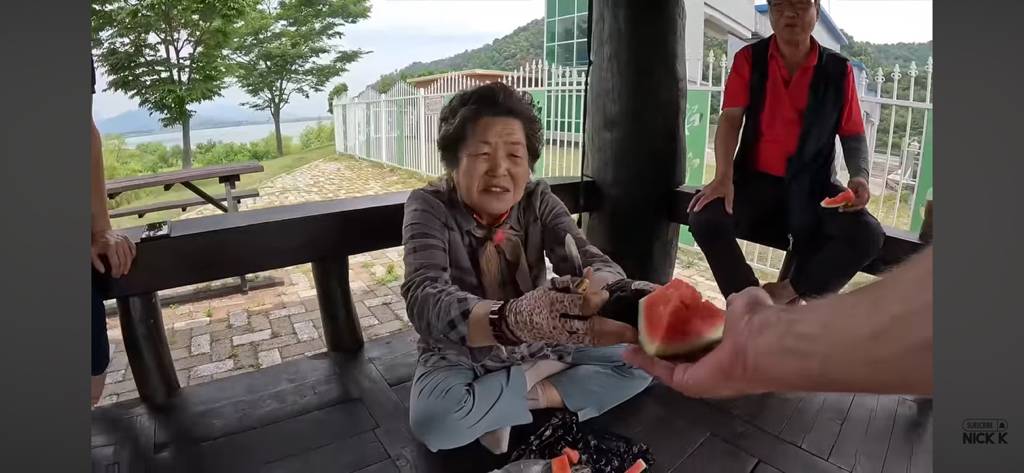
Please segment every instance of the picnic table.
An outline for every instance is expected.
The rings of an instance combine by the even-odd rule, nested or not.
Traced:
[[[235,164],[217,165],[186,169],[140,176],[123,178],[107,181],[106,186],[108,198],[113,199],[124,192],[155,187],[162,187],[166,192],[176,185],[180,185],[197,195],[201,203],[209,203],[223,212],[232,212],[237,211],[237,200],[233,194],[242,175],[261,172],[265,169],[261,164],[253,162]],[[197,186],[195,182],[215,178],[225,186],[225,195],[219,198],[212,196]],[[140,211],[149,210],[140,207]]]
[[[106,182],[107,199],[113,199],[125,192],[156,187],[163,187],[164,191],[168,191],[176,185],[180,185],[195,194],[197,198],[187,199],[116,210],[111,213],[111,217],[120,217],[137,214],[140,218],[147,213],[176,208],[184,210],[189,207],[208,203],[225,213],[238,211],[238,204],[241,199],[258,196],[258,192],[253,190],[236,193],[236,186],[242,175],[261,172],[265,169],[261,164],[254,162],[207,166],[112,180]],[[223,196],[214,197],[197,186],[196,182],[215,178],[224,185],[225,191]],[[246,276],[242,274],[239,278],[242,291],[248,291]]]

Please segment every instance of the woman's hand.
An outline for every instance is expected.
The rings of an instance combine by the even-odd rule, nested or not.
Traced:
[[[608,299],[609,295],[605,290],[594,291],[586,290],[593,272],[588,268],[582,278],[564,277],[552,279],[551,287],[539,288],[509,302],[505,308],[505,325],[513,338],[526,342],[541,342],[601,346],[623,343],[634,343],[637,339],[636,331],[628,325],[596,315]]]

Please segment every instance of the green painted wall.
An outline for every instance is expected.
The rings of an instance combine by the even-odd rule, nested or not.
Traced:
[[[686,174],[685,185],[702,185],[704,181],[704,174],[709,126],[709,118],[711,106],[711,93],[707,91],[688,91],[685,121],[685,133],[686,151],[685,164]],[[693,238],[686,226],[681,226],[679,240],[681,244],[688,246],[696,246]]]
[[[921,164],[917,184],[916,198],[913,204],[913,209],[911,217],[911,230],[915,232],[919,232],[923,222],[925,206],[926,202],[932,199],[933,181],[933,148],[932,144],[933,128],[933,114],[930,110],[926,116],[925,133],[922,152]]]

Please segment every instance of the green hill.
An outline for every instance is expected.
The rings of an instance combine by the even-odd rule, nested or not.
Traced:
[[[511,71],[530,62],[543,59],[544,34],[542,17],[520,27],[509,34],[478,48],[466,51],[449,57],[427,62],[414,62],[399,70],[381,76],[372,86],[382,93],[390,90],[396,81],[440,73],[469,69],[487,69]]]

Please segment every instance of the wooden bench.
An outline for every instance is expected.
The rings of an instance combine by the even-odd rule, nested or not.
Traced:
[[[198,197],[163,202],[142,206],[115,209],[110,212],[110,218],[118,218],[135,215],[141,218],[148,213],[174,209],[181,209],[183,212],[192,207],[209,204],[205,199]],[[236,192],[231,196],[237,205],[240,204],[242,199],[254,198],[259,196],[259,192],[255,189]],[[227,199],[225,195],[213,197],[219,202],[223,202]]]
[[[923,226],[922,234],[917,235],[909,231],[883,226],[886,235],[884,243],[879,255],[862,270],[866,274],[878,275],[890,269],[905,260],[911,255],[924,247],[930,242],[931,216],[931,204],[929,203],[927,209],[925,222]],[[682,186],[675,191],[671,206],[670,214],[672,221],[684,225],[688,223],[688,214],[686,210],[693,197],[702,189],[697,186]],[[773,242],[763,236],[754,234],[738,236],[743,240],[784,251],[788,249],[777,242]],[[793,264],[791,254],[787,252],[779,273],[779,281],[783,280],[788,277]]]

